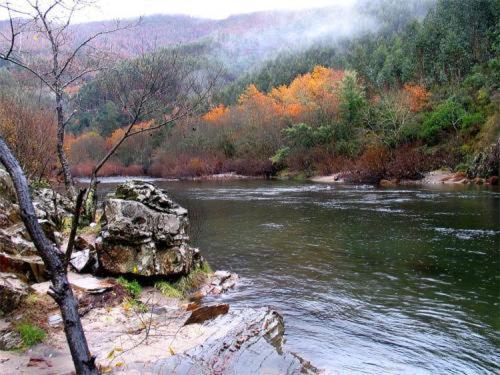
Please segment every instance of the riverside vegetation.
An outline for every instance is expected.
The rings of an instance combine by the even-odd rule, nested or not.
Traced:
[[[417,179],[430,170],[444,168],[482,178],[497,174],[494,164],[479,174],[474,167],[475,157],[497,141],[499,134],[499,3],[492,0],[440,0],[416,2],[358,2],[358,11],[372,16],[379,27],[354,36],[332,41],[326,37],[304,50],[282,53],[273,59],[256,65],[250,72],[238,71],[233,79],[221,78],[210,102],[199,115],[177,121],[175,125],[154,133],[147,132],[126,140],[100,172],[100,175],[149,175],[159,177],[188,177],[230,172],[259,176],[287,175],[298,176],[325,175],[347,170],[354,173],[353,180],[375,183],[382,179]],[[74,175],[89,176],[93,167],[124,134],[129,119],[120,107],[119,98],[108,83],[116,76],[105,73],[97,75],[67,94],[78,110],[68,127],[69,133],[65,140]],[[37,126],[29,126],[43,114],[23,90],[17,96],[9,89],[2,92],[3,133],[19,147],[16,153],[22,157],[24,148],[45,143],[43,150],[52,148],[47,132],[39,139],[38,128],[51,129],[49,118]],[[201,40],[179,46],[177,52],[185,62],[201,68],[221,65],[231,69],[208,41]],[[45,154],[39,162],[24,161],[30,172],[36,176],[51,174],[50,154]],[[4,88],[16,86],[15,74],[3,72]],[[154,127],[155,120],[144,115],[140,127]],[[116,69],[127,70],[126,63]]]

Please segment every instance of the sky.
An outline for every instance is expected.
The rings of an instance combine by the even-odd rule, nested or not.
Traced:
[[[124,18],[131,18],[145,15],[158,14],[184,14],[196,17],[218,19],[222,19],[234,14],[247,13],[266,10],[292,10],[323,7],[334,5],[349,5],[353,4],[355,0],[97,0],[94,8],[80,12],[75,18],[75,22],[82,22],[111,19]],[[6,18],[5,13],[0,11],[0,19]],[[10,2],[21,4],[24,0],[14,0]],[[0,0],[0,4],[5,1]]]

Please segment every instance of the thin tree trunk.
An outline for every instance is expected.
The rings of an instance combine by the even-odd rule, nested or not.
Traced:
[[[13,181],[17,195],[22,218],[28,232],[50,274],[52,286],[49,292],[59,306],[63,320],[65,333],[77,374],[99,374],[95,365],[95,358],[91,356],[81,322],[78,312],[78,307],[67,277],[67,271],[64,254],[59,251],[46,237],[37,219],[26,178],[18,162],[2,138],[0,136],[0,162],[5,166]]]
[[[96,214],[97,208],[97,182],[98,184],[97,176],[94,172],[91,176],[90,183],[88,188],[84,200],[83,211],[83,223],[87,224],[87,225],[95,221]]]
[[[59,161],[60,162],[63,174],[65,186],[68,194],[73,201],[75,200],[76,196],[76,192],[71,172],[64,147],[65,127],[63,111],[62,100],[62,93],[56,93],[56,101],[57,123],[57,153]]]

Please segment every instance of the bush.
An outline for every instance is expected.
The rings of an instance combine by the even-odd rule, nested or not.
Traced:
[[[27,323],[23,323],[16,327],[16,331],[21,335],[22,340],[25,347],[30,347],[39,343],[43,341],[46,335],[45,331],[37,326]]]
[[[136,280],[129,281],[123,277],[118,277],[117,281],[132,297],[137,298],[139,297],[142,291],[142,288],[138,281]]]
[[[436,143],[438,135],[443,131],[453,128],[457,131],[461,125],[461,121],[465,114],[465,111],[461,105],[452,100],[447,100],[440,104],[431,112],[425,117],[419,133],[420,138],[429,142],[430,143]]]
[[[394,151],[391,160],[387,163],[386,168],[385,177],[396,179],[419,179],[423,177],[423,173],[428,171],[430,163],[427,157],[418,149],[409,145],[406,145]]]
[[[477,113],[472,113],[470,114],[468,113],[463,116],[461,120],[461,127],[462,131],[466,131],[474,127],[476,127],[484,123],[485,122],[485,118],[484,114],[480,112],[475,112]]]
[[[356,162],[355,165],[355,170],[353,174],[353,178],[356,182],[377,183],[385,176],[386,166],[390,159],[390,154],[387,148],[379,146],[369,146]]]

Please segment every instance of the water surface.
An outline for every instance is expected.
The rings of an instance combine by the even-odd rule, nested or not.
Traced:
[[[333,185],[271,181],[205,182],[156,182],[190,211],[192,242],[199,247],[214,269],[230,269],[243,277],[238,289],[221,298],[235,306],[256,306],[269,305],[284,315],[286,326],[286,348],[297,352],[329,373],[500,373],[500,271],[499,254],[500,232],[500,191],[474,187],[440,188],[377,188],[370,186]]]

